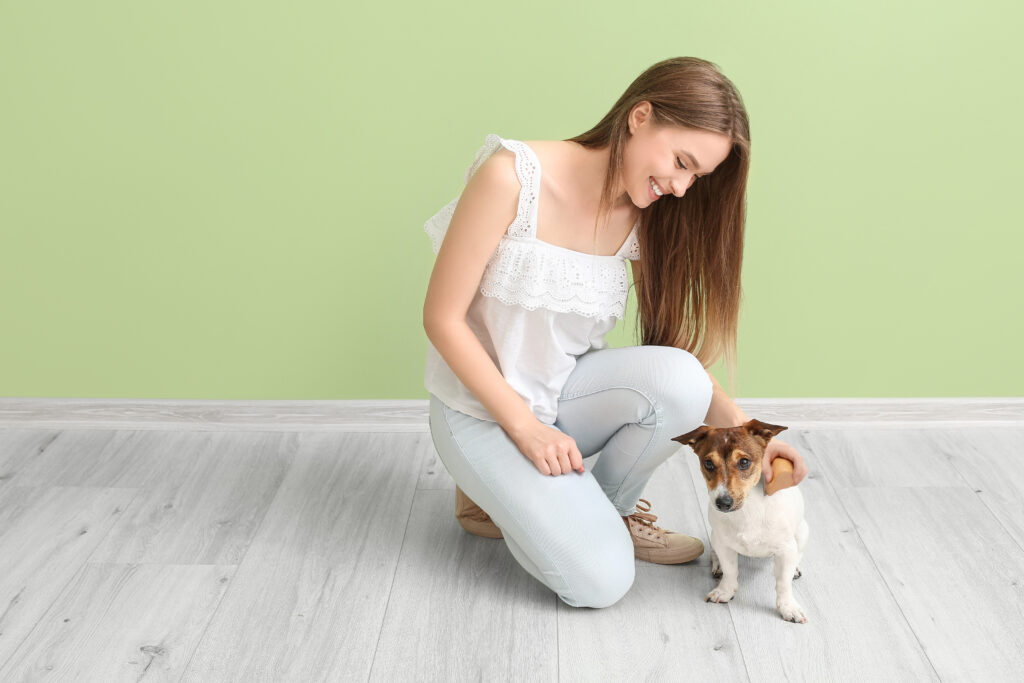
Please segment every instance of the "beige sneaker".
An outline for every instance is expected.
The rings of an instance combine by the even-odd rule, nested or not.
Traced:
[[[460,488],[456,485],[455,502],[455,516],[462,527],[471,534],[489,538],[504,538],[500,528],[493,522],[488,514],[471,500]]]
[[[637,559],[660,564],[671,564],[684,563],[700,557],[704,551],[704,545],[700,539],[664,529],[652,524],[658,517],[649,513],[651,507],[650,502],[645,499],[640,499],[640,503],[645,503],[646,507],[637,506],[638,511],[628,516],[622,518],[630,531],[634,545],[634,554]]]

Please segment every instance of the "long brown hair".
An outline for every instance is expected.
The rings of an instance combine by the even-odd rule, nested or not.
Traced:
[[[701,129],[726,135],[733,142],[729,155],[712,174],[695,180],[681,199],[668,195],[641,211],[639,236],[641,271],[635,285],[641,344],[679,347],[691,352],[707,369],[725,354],[731,392],[735,388],[738,319],[741,302],[741,275],[746,207],[746,188],[750,159],[749,119],[738,91],[713,63],[694,57],[675,57],[654,64],[634,80],[602,120],[589,131],[567,139],[596,150],[611,146],[598,216],[609,211],[614,202],[613,192],[620,182],[622,152],[630,135],[627,118],[634,106],[645,100],[652,104],[652,123]]]

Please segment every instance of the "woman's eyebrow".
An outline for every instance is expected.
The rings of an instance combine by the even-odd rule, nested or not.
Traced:
[[[682,154],[688,157],[696,170],[701,170],[699,163],[692,154],[685,150],[681,150]]]

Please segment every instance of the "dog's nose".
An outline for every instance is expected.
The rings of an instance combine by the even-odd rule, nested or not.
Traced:
[[[734,501],[730,495],[723,495],[725,496],[718,497],[715,502],[717,508],[722,511],[728,511],[732,506]]]

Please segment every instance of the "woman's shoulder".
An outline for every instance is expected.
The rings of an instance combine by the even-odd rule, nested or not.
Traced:
[[[558,140],[529,140],[502,138],[505,142],[512,141],[511,149],[500,144],[492,156],[504,158],[499,164],[515,166],[517,157],[524,156],[538,167],[541,186],[550,199],[560,202],[569,188],[564,180],[568,176],[571,165],[569,142]],[[525,151],[513,143],[520,143],[529,150]]]
[[[520,140],[526,145],[535,153],[541,166],[546,170],[550,169],[554,171],[563,166],[569,158],[572,143],[562,140]]]
[[[532,151],[541,170],[541,181],[550,197],[561,202],[572,190],[571,183],[567,183],[566,179],[572,177],[572,143],[562,140],[520,140]]]

